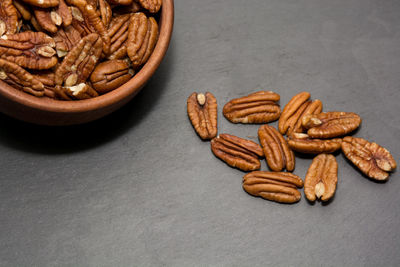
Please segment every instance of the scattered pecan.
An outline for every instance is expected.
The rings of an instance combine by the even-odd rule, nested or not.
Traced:
[[[59,5],[59,0],[21,0],[24,2],[33,6],[44,8],[46,8],[55,7]]]
[[[301,178],[291,173],[283,172],[273,172],[259,171],[255,171],[245,175],[243,178],[243,189],[251,195],[261,197],[265,199],[281,203],[293,203],[298,202],[301,198],[301,194],[296,188],[303,188],[303,182]]]
[[[265,123],[273,121],[279,118],[280,114],[280,106],[275,102],[279,101],[280,97],[279,95],[273,92],[269,91],[260,91],[251,94],[247,96],[231,100],[224,106],[223,111],[224,116],[230,121],[234,123]]]
[[[4,34],[13,34],[17,32],[18,24],[18,18],[17,11],[12,2],[12,0],[1,0],[0,3],[0,37]]]
[[[131,59],[133,68],[135,69],[141,66],[146,63],[153,51],[155,46],[158,39],[158,27],[157,23],[153,17],[147,18],[144,13],[136,13],[131,16],[130,21],[128,37],[127,46],[127,52],[130,59]]]
[[[44,87],[42,83],[25,70],[16,64],[6,60],[0,59],[0,80],[1,80],[18,89],[26,92],[35,96],[39,96],[39,97],[44,95]]]
[[[67,87],[62,87],[58,85],[56,87],[56,94],[57,94],[59,98],[66,100],[82,100],[92,98],[98,96],[98,94],[89,84],[85,83],[81,83],[76,85]]]
[[[90,77],[90,80],[94,89],[101,94],[106,93],[119,87],[128,81],[132,78],[133,74],[130,70],[127,62],[123,60],[111,60],[103,62],[97,65]]]
[[[346,157],[362,171],[367,176],[376,180],[387,180],[389,176],[389,172],[393,171],[396,167],[396,163],[393,157],[388,150],[373,142],[370,142],[362,138],[356,138],[348,136],[344,138],[342,144],[342,150]]]
[[[56,51],[59,58],[61,58],[67,55],[69,51],[77,45],[81,39],[81,35],[77,29],[71,25],[63,28],[60,28],[57,32],[53,37],[56,47]]]
[[[313,154],[328,153],[332,153],[336,151],[341,148],[342,138],[328,139],[314,139],[310,138],[307,134],[301,133],[294,133],[288,137],[288,144],[291,149],[298,152],[302,153]]]
[[[138,0],[138,1],[141,5],[141,6],[147,10],[151,13],[157,13],[160,9],[162,5],[162,0]]]
[[[252,141],[237,137],[232,135],[226,134],[221,134],[211,140],[211,149],[215,156],[226,162],[229,166],[235,167],[244,171],[251,171],[255,170],[260,169],[261,164],[259,158],[264,155],[263,151],[260,145]]]
[[[274,127],[267,125],[262,125],[258,131],[258,136],[261,144],[263,148],[267,163],[270,169],[274,171],[280,171],[285,168],[289,171],[293,171],[295,166],[295,159],[293,151],[289,147],[286,140],[284,138]]]
[[[111,39],[110,54],[109,59],[121,59],[127,56],[126,41],[128,37],[128,32],[130,17],[130,13],[125,15],[121,15],[113,18],[111,22],[108,30],[108,34]]]
[[[334,194],[336,189],[337,179],[338,165],[334,156],[330,154],[320,154],[314,158],[308,170],[305,178],[304,187],[304,191],[306,198],[310,201],[315,201],[317,197],[323,201],[327,201],[332,198]]]
[[[308,135],[313,138],[331,138],[345,135],[353,131],[358,128],[361,122],[360,116],[354,113],[348,112],[324,112],[326,113],[314,114],[316,115],[311,114],[307,115],[302,118],[302,124],[305,129],[308,129],[307,132]]]
[[[189,97],[187,101],[187,109],[188,115],[193,126],[200,137],[204,140],[210,139],[214,138],[217,134],[217,103],[216,99],[213,94],[209,93],[203,94],[202,93],[198,94],[194,91]]]
[[[15,63],[23,67],[34,69],[48,69],[56,65],[58,61],[55,56],[56,52],[53,48],[55,47],[55,42],[51,37],[41,32],[24,32],[16,34],[4,35],[0,38],[0,58],[2,58]]]
[[[70,87],[85,82],[93,70],[101,54],[102,50],[102,41],[99,35],[94,33],[85,37],[79,42],[77,46],[72,49],[64,59],[60,66],[56,69],[55,78],[56,85],[62,85],[65,87]]]

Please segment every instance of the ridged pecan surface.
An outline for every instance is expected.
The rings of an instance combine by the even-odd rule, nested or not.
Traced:
[[[82,100],[92,98],[98,96],[98,94],[89,84],[85,83],[81,83],[73,86],[65,87],[64,87],[57,85],[55,90],[57,95],[61,98],[65,100]]]
[[[0,37],[4,34],[11,34],[16,33],[18,25],[18,18],[17,11],[12,2],[12,0],[1,0],[0,3]]]
[[[160,9],[162,5],[162,0],[138,0],[138,1],[141,5],[141,6],[147,10],[151,13],[157,13]]]
[[[295,188],[299,188],[303,187],[303,182],[300,177],[291,173],[283,172],[273,172],[259,171],[255,171],[245,175],[243,178],[243,189],[248,193],[254,196],[258,196],[263,198],[269,200],[281,203],[293,203],[298,202],[301,198],[301,193]]]
[[[266,125],[262,125],[258,131],[258,136],[261,144],[263,148],[267,163],[270,169],[278,172],[286,168],[287,171],[293,171],[295,166],[295,159],[293,151],[289,147],[286,140],[284,138],[274,127]]]
[[[236,99],[230,101],[224,106],[223,111],[224,116],[230,121],[234,123],[267,123],[275,120],[279,118],[280,112],[280,108],[278,102],[281,96],[271,91],[260,91],[251,94],[247,96]]]
[[[301,133],[294,133],[288,137],[288,144],[290,148],[294,151],[302,153],[312,154],[329,153],[333,153],[341,148],[342,138],[326,139],[316,139],[310,138],[307,134]]]
[[[334,156],[330,154],[320,154],[314,158],[307,172],[304,184],[304,191],[306,198],[310,201],[315,201],[317,197],[323,201],[327,201],[332,198],[336,190],[337,179],[338,165]]]
[[[224,161],[229,165],[237,168],[244,171],[251,171],[259,169],[261,165],[259,158],[264,155],[263,151],[260,145],[252,141],[241,138],[228,134],[220,134],[220,135],[211,140],[211,148],[214,155]]]
[[[397,166],[396,162],[390,152],[376,143],[368,141],[362,138],[357,138],[348,136],[343,139],[342,146],[342,150],[346,157],[355,165],[366,175],[371,178],[377,180],[387,180],[389,176],[389,172],[393,171]]]
[[[205,94],[193,92],[189,97],[187,101],[187,109],[188,115],[193,126],[199,136],[204,140],[208,140],[214,138],[217,134],[217,101],[213,94],[208,92]]]
[[[111,22],[108,30],[108,34],[111,39],[110,54],[109,59],[121,59],[127,56],[126,42],[128,38],[128,31],[130,19],[131,14],[126,14],[124,15],[120,15],[113,18]]]

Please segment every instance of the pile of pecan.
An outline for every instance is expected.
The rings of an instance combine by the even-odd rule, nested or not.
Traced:
[[[77,100],[91,98],[118,88],[132,78],[134,74],[146,63],[155,48],[159,32],[156,18],[162,5],[162,0],[0,0],[0,79],[13,87],[38,97],[45,97],[62,100]]]
[[[361,116],[351,112],[322,112],[322,102],[318,100],[310,100],[311,95],[307,92],[302,92],[294,96],[281,111],[279,103],[280,98],[279,94],[269,91],[260,91],[241,98],[231,100],[223,107],[223,114],[230,122],[247,124],[252,123],[262,124],[257,131],[260,144],[226,133],[218,135],[217,122],[217,99],[210,93],[194,93],[188,98],[187,109],[190,120],[195,130],[203,140],[211,140],[211,149],[214,155],[230,166],[248,172],[243,178],[243,189],[251,195],[282,203],[297,203],[301,198],[300,188],[304,187],[304,194],[309,201],[313,202],[317,199],[328,201],[334,196],[338,179],[338,165],[335,157],[332,153],[341,150],[344,154],[360,171],[373,180],[384,181],[388,179],[389,175],[396,167],[396,162],[388,150],[373,142],[349,136],[355,130],[361,125]],[[295,168],[295,153],[316,154],[306,174],[304,182],[300,177],[292,173]],[[262,158],[265,158],[270,171],[259,171]],[[266,124],[279,119],[278,129]]]

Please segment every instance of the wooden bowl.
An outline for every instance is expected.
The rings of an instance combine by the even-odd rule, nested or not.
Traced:
[[[28,122],[45,125],[67,125],[80,124],[98,119],[116,110],[121,107],[133,98],[145,85],[159,66],[166,53],[171,38],[174,20],[174,4],[173,0],[163,0],[163,4],[160,16],[159,25],[160,29],[159,38],[154,51],[148,61],[143,67],[132,79],[122,86],[112,91],[101,96],[86,100],[70,101],[63,101],[46,98],[38,98],[16,89],[1,81],[0,82],[0,112],[4,113],[12,117]]]

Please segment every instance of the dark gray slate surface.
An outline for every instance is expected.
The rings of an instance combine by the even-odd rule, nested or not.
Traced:
[[[377,265],[394,266],[400,264],[400,181],[399,172],[393,174],[387,183],[377,184],[365,178],[339,154],[339,181],[335,199],[328,205],[310,205],[304,198],[296,205],[283,205],[248,196],[241,188],[242,172],[231,168],[213,156],[208,143],[199,141],[186,116],[186,99],[192,91],[212,91],[219,101],[219,131],[256,139],[258,125],[233,125],[221,116],[222,107],[228,100],[261,89],[277,91],[281,96],[281,104],[285,105],[294,94],[306,89],[323,101],[325,110],[340,110],[356,112],[363,118],[362,128],[354,135],[377,142],[392,151],[397,161],[400,154],[400,94],[400,0],[257,0],[247,1],[176,0],[176,25],[170,49],[161,67],[145,89],[128,105],[111,116],[87,125],[65,128],[47,128],[21,123],[0,115],[0,266],[42,266],[208,266],[259,266],[272,265],[295,266],[346,266]],[[304,177],[311,160],[298,157],[295,173]],[[264,160],[262,170],[268,169]]]

